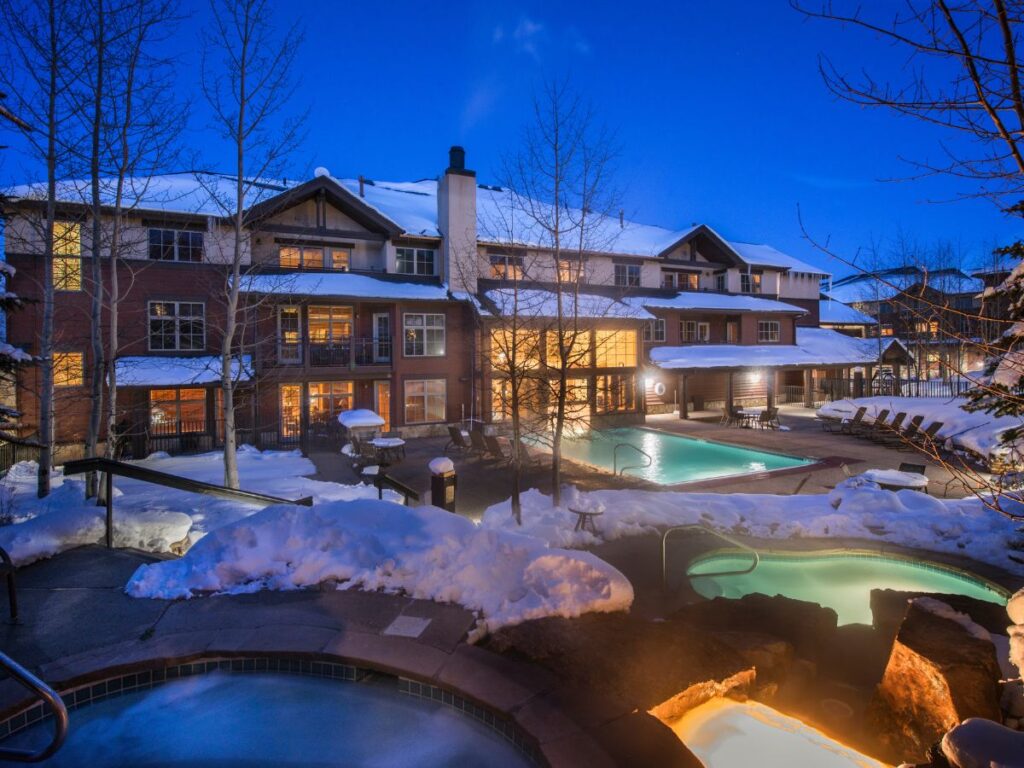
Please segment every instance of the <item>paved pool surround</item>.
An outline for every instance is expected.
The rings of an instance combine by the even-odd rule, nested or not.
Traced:
[[[335,676],[336,670],[357,670],[351,674],[383,673],[397,678],[401,693],[439,699],[496,729],[539,765],[557,766],[669,765],[694,765],[671,731],[631,703],[568,687],[547,671],[465,643],[465,637],[475,617],[463,608],[393,595],[332,589],[201,597],[182,601],[135,599],[123,594],[123,585],[137,566],[154,558],[141,553],[86,546],[19,570],[20,625],[0,624],[0,646],[76,704],[104,694],[113,680],[148,685],[201,663],[203,672],[225,665],[244,672],[247,666],[277,665],[278,671]],[[35,702],[20,685],[9,679],[0,681],[0,722],[15,728],[29,724]],[[415,638],[395,629],[430,621]]]

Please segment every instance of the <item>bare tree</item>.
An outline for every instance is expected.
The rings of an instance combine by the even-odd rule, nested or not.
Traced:
[[[55,432],[53,363],[54,315],[54,225],[57,215],[57,186],[68,161],[74,109],[68,78],[82,62],[83,48],[75,29],[80,9],[76,3],[60,0],[25,2],[21,0],[0,0],[0,22],[8,49],[14,58],[13,66],[0,68],[0,81],[13,95],[13,112],[36,130],[22,129],[31,153],[46,165],[45,207],[38,237],[43,274],[42,319],[39,340],[39,440],[40,444],[37,493],[41,498],[49,494]]]
[[[267,0],[211,0],[212,28],[205,34],[202,68],[203,91],[210,106],[218,132],[231,146],[234,157],[234,181],[231,195],[217,194],[217,199],[232,223],[233,233],[230,245],[229,272],[224,291],[226,318],[221,345],[222,416],[224,425],[224,484],[235,489],[239,484],[236,452],[235,381],[233,371],[240,320],[243,264],[250,251],[248,239],[248,210],[268,190],[263,181],[280,174],[287,157],[297,143],[304,117],[285,110],[294,87],[291,68],[303,40],[297,25],[278,36]]]
[[[618,196],[610,180],[616,148],[608,132],[599,124],[593,110],[575,93],[567,82],[547,83],[534,99],[532,121],[525,127],[520,148],[504,162],[504,186],[512,190],[511,203],[530,241],[538,244],[548,260],[554,284],[552,322],[545,341],[547,366],[553,371],[550,383],[553,410],[551,446],[553,503],[561,502],[562,440],[566,429],[571,370],[579,365],[583,343],[589,344],[591,325],[580,315],[580,293],[587,253],[607,249],[616,232],[607,226],[618,207]]]

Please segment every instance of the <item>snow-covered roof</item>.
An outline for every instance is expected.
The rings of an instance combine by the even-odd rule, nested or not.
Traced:
[[[386,280],[360,274],[339,272],[335,273],[299,273],[251,275],[243,278],[243,292],[285,295],[319,296],[354,298],[437,301],[448,299],[448,291],[444,285]]]
[[[661,369],[700,369],[825,365],[861,365],[877,362],[879,352],[877,339],[854,338],[829,329],[797,327],[795,345],[772,344],[747,345],[725,344],[699,344],[675,347],[669,346],[655,347],[650,350],[650,361]]]
[[[128,387],[180,386],[209,384],[219,382],[221,375],[221,356],[177,357],[150,355],[148,356],[129,356],[118,358],[116,364],[117,386]],[[235,381],[249,381],[252,376],[252,360],[250,355],[243,355],[240,362],[237,358],[232,361],[232,376]]]
[[[552,318],[557,316],[557,294],[550,290],[520,288],[517,292],[510,288],[500,288],[487,291],[482,295],[481,310],[493,316],[504,317],[517,313],[521,316],[536,318]],[[564,293],[562,298],[563,316],[597,319],[651,320],[655,318],[641,306],[630,302],[593,294],[580,294],[577,310],[572,293]]]
[[[368,428],[384,426],[386,420],[372,410],[366,409],[353,409],[339,412],[338,416],[338,420],[341,425],[349,429],[358,428]]]
[[[820,323],[825,324],[872,325],[877,325],[877,320],[865,314],[842,302],[830,299],[819,300],[819,313]]]
[[[968,275],[954,268],[925,271],[915,267],[901,267],[893,269],[870,273],[857,274],[834,281],[827,292],[830,297],[847,304],[889,300],[901,292],[919,284],[926,284],[929,288],[949,294],[972,294],[981,292],[984,288],[983,280]]]
[[[798,272],[802,272],[819,275],[828,275],[826,271],[820,268],[799,260],[780,251],[770,245],[762,244],[752,244],[729,241],[729,245],[737,252],[744,261],[753,266],[763,266],[783,268]]]
[[[637,296],[629,297],[623,300],[636,306],[653,309],[744,311],[775,313],[792,313],[805,314],[806,310],[800,307],[779,301],[748,295],[729,294],[709,292],[683,291],[672,297],[650,296]]]

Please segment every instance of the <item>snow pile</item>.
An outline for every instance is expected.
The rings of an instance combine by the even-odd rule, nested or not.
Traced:
[[[36,462],[22,462],[13,466],[2,483],[4,506],[12,512],[14,523],[0,528],[0,544],[20,566],[74,547],[101,541],[105,533],[105,509],[85,499],[84,477],[65,478],[59,468],[54,472],[51,495],[44,499],[36,499]],[[261,509],[261,505],[196,494],[117,476],[114,480],[114,545],[163,552],[186,540],[190,545],[211,530],[249,516]],[[297,451],[261,451],[242,445],[237,455],[242,489],[293,499],[311,496],[318,502],[377,497],[377,489],[367,485],[346,485],[312,480],[302,476],[315,473],[315,466]],[[133,464],[214,484],[223,483],[223,460],[221,451],[197,455],[171,457],[161,452]]]
[[[415,598],[454,603],[482,613],[481,632],[543,616],[575,617],[585,612],[627,610],[634,598],[631,584],[619,571],[590,553],[551,549],[537,539],[509,532],[478,528],[468,520],[431,506],[411,508],[385,501],[363,500],[322,504],[309,508],[287,505],[270,506],[246,519],[216,530],[197,543],[182,559],[140,566],[125,588],[130,596],[156,598],[188,598],[200,591],[239,593],[262,589],[289,590],[335,580],[343,587],[404,592]]]
[[[1024,765],[1024,733],[1015,731],[993,721],[982,718],[970,718],[946,733],[941,742],[942,753],[954,768],[1019,768]]]
[[[919,597],[910,601],[917,607],[936,616],[955,622],[964,628],[971,636],[981,640],[992,641],[990,633],[971,619],[967,614],[957,611],[947,604],[934,598],[926,597]]]
[[[1022,427],[1021,418],[1010,416],[995,417],[983,412],[969,412],[962,409],[965,398],[875,396],[873,397],[841,400],[827,404],[818,410],[819,415],[828,417],[849,418],[861,407],[867,407],[865,418],[871,421],[883,408],[891,411],[889,418],[899,412],[906,412],[908,421],[918,414],[924,417],[923,427],[927,427],[933,421],[940,421],[944,424],[936,436],[950,447],[968,450],[983,458],[1013,459],[1017,462],[1024,457],[1024,451],[1019,451],[1001,442],[1001,435],[1009,429]]]
[[[522,527],[516,526],[507,500],[486,510],[481,523],[486,529],[515,530],[543,539],[553,546],[580,547],[629,536],[649,534],[673,525],[702,524],[724,532],[770,539],[817,538],[856,538],[966,556],[1024,574],[1024,565],[1009,559],[1010,544],[1020,538],[1014,522],[989,510],[976,498],[940,499],[912,490],[891,492],[855,477],[826,495],[795,495],[692,493],[627,490],[603,490],[586,493],[572,489],[564,498],[562,509],[553,507],[550,498],[533,489],[522,495]],[[567,508],[604,508],[597,537],[588,531],[573,531],[576,517]]]
[[[341,425],[349,429],[358,428],[366,428],[379,427],[385,425],[385,420],[372,410],[366,409],[355,409],[351,410],[341,411],[338,415],[338,420]]]

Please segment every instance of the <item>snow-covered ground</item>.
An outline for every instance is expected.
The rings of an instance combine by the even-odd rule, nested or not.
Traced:
[[[455,603],[482,613],[478,633],[543,616],[577,616],[585,612],[626,610],[633,601],[632,585],[619,571],[590,553],[551,548],[536,538],[507,531],[480,528],[469,520],[430,506],[411,508],[386,501],[362,501],[318,504],[311,508],[283,505],[269,507],[245,519],[220,528],[203,538],[180,559],[141,566],[128,583],[127,592],[134,597],[188,598],[198,591],[237,593],[268,589],[286,590],[337,580],[340,588],[401,591],[413,597]]]
[[[1019,540],[1018,524],[992,511],[976,499],[941,499],[915,491],[889,492],[859,478],[851,478],[828,494],[786,496],[761,494],[688,493],[630,490],[572,491],[562,508],[554,508],[549,497],[533,489],[523,495],[522,528],[513,521],[508,500],[485,510],[481,525],[491,530],[518,530],[560,547],[580,547],[629,536],[651,533],[673,525],[702,524],[724,532],[770,539],[817,538],[856,538],[965,556],[1023,574],[1024,566],[1007,558],[1011,541]],[[602,511],[596,522],[599,534],[573,530],[576,517],[567,507]]]
[[[1002,444],[1000,437],[1006,430],[1022,426],[1022,419],[1010,416],[995,417],[983,412],[967,412],[960,407],[967,401],[963,398],[876,396],[872,397],[841,400],[827,404],[817,411],[822,416],[845,418],[852,417],[861,406],[868,408],[865,417],[869,421],[882,410],[888,409],[890,421],[896,413],[903,412],[907,413],[907,422],[915,416],[922,415],[924,419],[922,426],[926,428],[933,421],[943,421],[943,427],[937,432],[937,437],[946,442],[948,447],[966,449],[982,457],[1007,459],[1012,458],[1018,462],[1024,459],[1024,445],[1019,451]]]
[[[0,510],[13,514],[14,524],[0,526],[0,546],[7,550],[16,564],[23,565],[71,548],[100,541],[105,533],[104,509],[84,499],[84,477],[64,477],[58,468],[53,479],[53,491],[46,499],[36,499],[36,463],[26,461],[15,465],[0,483]],[[262,506],[186,492],[116,476],[114,506],[115,546],[162,552],[185,539],[192,544],[210,531],[253,514]],[[260,451],[244,445],[238,455],[241,488],[292,500],[310,495],[318,502],[377,497],[377,489],[366,485],[348,485],[312,480],[304,476],[316,473],[315,465],[296,451]],[[223,461],[221,452],[172,457],[156,453],[136,465],[215,484],[223,483]]]

